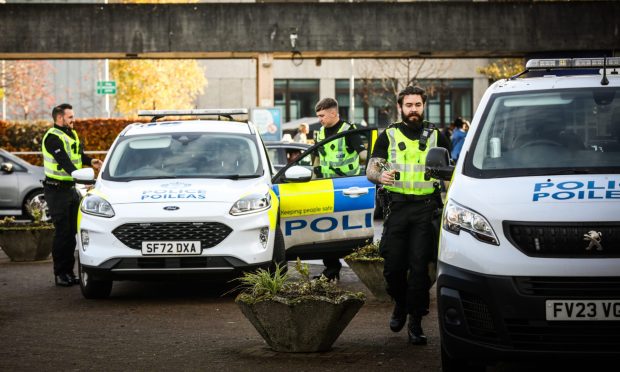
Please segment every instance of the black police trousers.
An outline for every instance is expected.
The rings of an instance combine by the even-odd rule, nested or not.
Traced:
[[[380,252],[384,260],[384,276],[387,286],[387,291],[399,306],[406,308],[408,313],[418,317],[428,314],[430,300],[429,291],[432,283],[429,273],[429,264],[435,259],[437,245],[435,229],[432,223],[434,213],[438,206],[436,200],[432,199],[425,200],[394,202],[390,203],[390,214],[384,222],[384,227],[380,244]]]
[[[75,256],[77,224],[77,219],[80,197],[78,193],[74,187],[44,185],[44,191],[45,197],[55,229],[52,252],[54,271],[54,275],[68,274],[72,274],[75,261]]]

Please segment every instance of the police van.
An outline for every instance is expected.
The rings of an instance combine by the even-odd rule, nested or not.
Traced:
[[[443,371],[484,370],[484,365],[501,359],[545,356],[620,356],[620,79],[616,69],[620,67],[620,58],[529,60],[526,65],[527,77],[518,76],[497,82],[488,88],[480,103],[456,166],[451,166],[444,149],[432,149],[427,162],[427,173],[452,181],[446,197],[439,247],[437,291]]]
[[[341,257],[374,236],[372,221],[375,187],[363,175],[326,179],[317,178],[307,165],[321,147],[342,136],[358,135],[370,147],[373,131],[364,129],[343,133],[310,147],[297,161],[276,172],[268,157],[260,134],[251,122],[233,120],[236,115],[247,116],[247,109],[226,110],[163,110],[141,111],[139,115],[152,117],[151,122],[130,124],[116,138],[96,179],[91,168],[77,170],[72,174],[76,181],[95,184],[81,202],[78,223],[79,276],[82,293],[88,299],[109,297],[114,280],[141,280],[151,277],[231,275],[258,268],[271,268],[297,257],[305,259],[336,255]],[[194,116],[188,120],[160,120],[170,117]]]

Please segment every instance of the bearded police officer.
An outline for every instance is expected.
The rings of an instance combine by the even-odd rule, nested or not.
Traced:
[[[55,229],[52,253],[54,267],[55,285],[67,287],[79,283],[73,271],[76,241],[77,219],[80,197],[75,188],[75,183],[71,175],[74,170],[82,168],[83,163],[91,165],[98,170],[102,164],[101,160],[91,158],[85,155],[77,133],[73,128],[74,122],[74,115],[71,104],[62,104],[53,108],[52,113],[54,124],[44,135],[42,148],[45,175],[44,188],[45,197]]]
[[[410,344],[425,345],[427,340],[422,328],[422,317],[428,314],[429,302],[429,291],[432,283],[429,273],[429,265],[436,254],[436,234],[432,224],[432,220],[437,209],[441,207],[441,199],[436,179],[425,180],[424,175],[426,156],[430,148],[438,146],[449,150],[450,146],[449,140],[424,119],[424,108],[427,98],[425,91],[421,87],[408,86],[398,94],[398,105],[401,112],[402,121],[391,125],[378,137],[366,171],[368,179],[374,183],[383,185],[387,192],[384,207],[384,227],[380,244],[380,251],[385,260],[384,273],[388,292],[396,303],[389,324],[392,331],[399,332],[405,325],[409,313],[408,335]]]
[[[344,136],[328,143],[319,149],[319,156],[315,161],[314,168],[315,176],[319,178],[329,178],[360,175],[360,162],[365,162],[367,157],[367,151],[360,137],[352,135],[350,136]],[[337,100],[331,98],[325,98],[318,102],[315,107],[316,114],[321,124],[321,128],[315,141],[319,142],[334,135],[350,130],[355,129],[355,126],[340,119]],[[339,256],[333,257],[325,257],[323,260],[325,268],[322,274],[331,280],[339,279],[339,273],[342,266]]]

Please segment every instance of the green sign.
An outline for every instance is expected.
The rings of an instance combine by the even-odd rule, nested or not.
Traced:
[[[97,81],[97,86],[96,90],[97,94],[102,95],[115,95],[116,93],[116,81]]]

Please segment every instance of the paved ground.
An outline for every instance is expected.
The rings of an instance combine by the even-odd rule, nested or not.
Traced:
[[[369,299],[339,338],[330,352],[299,354],[278,353],[271,351],[234,302],[234,296],[226,293],[232,286],[226,283],[140,282],[116,282],[110,299],[103,300],[86,300],[81,295],[79,287],[61,288],[53,285],[51,260],[31,263],[12,263],[0,249],[0,371],[199,371],[210,370],[233,371],[414,371],[440,371],[440,353],[434,287],[431,291],[431,314],[424,319],[424,327],[430,343],[424,347],[408,345],[405,331],[395,334],[388,329],[387,321],[393,305],[377,301],[347,266],[342,269],[340,285],[348,289],[365,292]],[[549,365],[503,363],[487,370],[492,371],[561,371],[606,370],[598,363],[584,366],[560,365],[555,361]],[[322,271],[322,266],[314,264],[310,268],[315,275]]]
[[[394,334],[387,328],[387,321],[392,305],[376,301],[349,268],[343,268],[340,283],[344,288],[366,292],[369,299],[328,352],[300,354],[277,353],[270,350],[260,336],[239,310],[232,295],[222,295],[232,287],[227,283],[116,282],[111,298],[104,300],[85,300],[78,287],[62,288],[53,286],[51,261],[28,263],[12,263],[0,250],[0,371],[202,371],[206,370],[245,371],[440,371],[439,340],[433,290],[431,314],[423,321],[430,344],[424,347],[407,345],[405,332]],[[503,363],[487,370],[491,372],[508,371],[609,371],[599,363],[576,367],[572,364],[513,364]],[[311,265],[312,273],[319,273],[323,266]]]
[[[0,371],[29,370],[103,370],[107,371],[134,370],[196,370],[217,369],[241,371],[362,371],[393,370],[438,371],[440,367],[435,315],[426,318],[429,340],[427,347],[416,347],[406,344],[406,333],[393,334],[387,327],[387,318],[392,305],[375,301],[350,269],[344,267],[341,283],[346,288],[365,291],[370,298],[339,338],[330,352],[305,354],[284,354],[272,352],[237,307],[232,295],[222,296],[226,289],[226,284],[200,283],[144,283],[126,282],[116,283],[111,298],[106,300],[84,300],[78,287],[58,288],[53,285],[50,261],[31,263],[12,263],[0,252]],[[322,267],[312,265],[312,271],[318,273]]]

